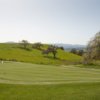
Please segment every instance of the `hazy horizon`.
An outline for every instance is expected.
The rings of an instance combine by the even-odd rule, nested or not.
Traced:
[[[57,42],[54,43],[50,42],[52,43],[48,42],[50,43],[36,41],[37,42],[31,42],[27,41],[32,44],[35,43],[36,43],[49,44],[53,45],[51,44],[56,45],[75,45],[86,46],[88,44],[78,44],[66,43],[59,43],[61,42],[57,43]],[[22,41],[7,41],[3,42],[0,42],[1,43],[13,43],[11,44],[16,43],[20,43]]]
[[[0,0],[0,42],[6,42],[11,41],[18,42],[24,39],[24,40],[28,40],[29,42],[33,42],[52,43],[56,43],[73,44],[77,44],[86,45],[89,40],[99,31],[100,31],[100,0]]]

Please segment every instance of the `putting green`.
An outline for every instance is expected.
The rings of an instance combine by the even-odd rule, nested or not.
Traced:
[[[39,65],[26,63],[14,62],[6,62],[2,63],[4,64],[0,63],[0,83],[4,83],[17,84],[53,84],[70,83],[87,82],[100,82],[100,69],[95,69],[74,67],[74,65],[64,66],[60,66],[44,65]]]

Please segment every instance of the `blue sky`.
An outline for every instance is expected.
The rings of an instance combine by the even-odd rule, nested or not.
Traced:
[[[33,42],[52,43],[61,43],[80,44],[87,44],[87,43],[90,39],[92,37],[99,31],[100,31],[100,0],[0,0],[0,42],[12,41],[16,41],[17,42],[23,39],[25,39],[29,41],[29,42]]]

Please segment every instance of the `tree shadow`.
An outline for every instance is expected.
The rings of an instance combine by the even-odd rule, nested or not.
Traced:
[[[28,51],[32,51],[32,49],[28,48],[18,47],[18,48]]]
[[[56,60],[61,60],[61,59],[57,57],[55,58],[51,56],[45,55],[44,56],[44,57],[49,59]]]

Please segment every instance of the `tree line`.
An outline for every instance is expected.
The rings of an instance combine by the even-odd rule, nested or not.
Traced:
[[[59,49],[64,50],[64,48],[62,47],[58,47],[54,45],[47,45],[49,46],[45,49],[40,48],[44,45],[43,44],[39,42],[32,44],[32,48],[35,49],[41,50],[41,53],[44,55],[48,55],[50,52],[52,54],[54,59],[58,58],[56,57],[57,53],[58,48]],[[26,50],[30,49],[28,47],[30,43],[26,40],[22,40],[19,44],[22,46],[20,47]]]

